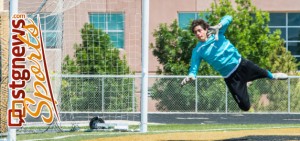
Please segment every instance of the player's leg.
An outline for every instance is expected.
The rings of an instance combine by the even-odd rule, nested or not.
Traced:
[[[282,73],[272,73],[269,71],[261,68],[257,65],[252,62],[252,61],[244,59],[245,63],[244,65],[248,68],[246,70],[248,75],[245,77],[247,77],[247,81],[251,81],[262,78],[266,78],[280,80],[285,80],[289,77],[286,74]]]
[[[250,108],[251,107],[249,97],[247,90],[247,86],[245,82],[238,77],[240,76],[233,76],[233,78],[226,78],[225,81],[228,88],[237,104],[238,104],[239,108],[243,110],[244,111],[248,111]]]
[[[272,74],[268,71],[259,67],[259,66],[255,64],[251,61],[246,59],[244,59],[244,67],[246,68],[245,70],[247,75],[246,76],[246,80],[248,81],[252,81],[258,79],[264,78],[268,78],[272,79],[273,78]]]
[[[251,105],[250,104],[249,96],[247,90],[247,69],[246,64],[247,66],[245,59],[242,59],[241,62],[235,72],[234,72],[227,78],[225,78],[225,80],[226,84],[234,99],[237,103],[241,110],[247,111],[249,110]]]

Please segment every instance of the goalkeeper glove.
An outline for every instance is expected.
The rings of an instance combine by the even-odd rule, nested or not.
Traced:
[[[208,31],[207,35],[210,36],[211,34],[215,34],[215,40],[218,40],[218,36],[219,30],[222,26],[223,25],[219,23],[219,24],[214,26],[210,26],[208,29]]]
[[[192,80],[195,80],[195,77],[191,76],[186,76],[188,77],[185,77],[181,83],[181,86],[185,85],[186,83]]]

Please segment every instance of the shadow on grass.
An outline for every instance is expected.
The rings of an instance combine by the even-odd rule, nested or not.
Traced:
[[[300,140],[300,136],[289,136],[273,135],[264,135],[258,136],[260,135],[256,135],[254,136],[247,136],[238,138],[234,138],[222,140],[216,140],[219,141],[298,141]],[[163,141],[191,141],[189,140],[160,140]],[[194,141],[205,141],[203,140],[191,140]]]
[[[221,141],[285,141],[289,140],[287,141],[292,141],[296,140],[298,141],[300,140],[300,136],[290,136],[274,135],[254,135],[256,136],[252,135],[254,136],[247,136],[238,138],[234,138],[223,140]]]

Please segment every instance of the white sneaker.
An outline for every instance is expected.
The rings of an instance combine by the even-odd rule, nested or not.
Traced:
[[[249,86],[252,85],[252,81],[248,81],[250,82],[247,82],[246,86],[247,84],[247,87],[251,87]]]
[[[288,79],[288,75],[284,73],[273,73],[273,79],[278,80],[287,80]]]

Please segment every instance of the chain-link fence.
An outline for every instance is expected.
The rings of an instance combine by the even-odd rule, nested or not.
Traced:
[[[149,87],[151,91],[150,96],[151,102],[156,103],[151,105],[155,105],[155,109],[150,107],[150,112],[206,112],[229,113],[239,112],[241,111],[231,95],[222,77],[214,76],[200,76],[194,81],[182,87],[179,85],[183,77],[175,76],[152,76],[153,85]],[[250,110],[252,112],[299,112],[298,99],[300,95],[299,90],[300,87],[299,82],[299,77],[291,77],[287,80],[277,80],[261,79],[253,81],[248,88],[248,92],[252,106]]]
[[[132,125],[140,125],[141,111],[140,101],[141,93],[141,77],[137,75],[110,75],[65,75],[56,77],[61,77],[62,83],[60,90],[60,94],[56,95],[59,105],[60,116],[61,122],[53,124],[44,129],[49,130],[49,128],[58,129],[69,127],[73,128],[77,126],[87,126],[89,122],[93,117],[98,116],[107,122],[112,123],[124,123]],[[164,121],[157,114],[199,114],[214,114],[239,113],[241,111],[228,90],[222,77],[218,76],[198,76],[196,80],[182,87],[181,88],[180,83],[185,76],[170,76],[150,75],[149,80],[148,107],[148,113],[152,121],[159,117],[161,122]],[[277,80],[261,79],[253,81],[248,88],[248,92],[252,107],[251,105],[250,113],[299,113],[300,109],[300,77],[296,76],[290,76],[288,80]],[[26,117],[26,124],[32,128],[23,128],[17,131],[18,133],[23,132],[33,132],[28,130],[44,124],[36,119]]]
[[[140,77],[132,76],[91,76],[77,75],[75,76],[66,76],[62,78],[62,84],[61,93],[59,97],[61,107],[61,111],[70,112],[140,112]],[[185,76],[150,76],[149,79],[149,105],[148,103],[149,112],[219,112],[224,113],[239,112],[240,110],[230,94],[222,77],[216,76],[200,76],[194,81],[182,87],[181,88],[180,83]],[[253,81],[251,85],[248,88],[248,92],[252,106],[250,110],[252,112],[299,112],[300,106],[298,103],[298,98],[300,98],[300,77],[289,77],[289,80],[277,80],[261,79]]]
[[[135,104],[134,82],[134,78],[118,77],[109,77],[105,76],[101,77],[102,76],[88,77],[84,76],[82,77],[66,77],[62,79],[62,83],[63,83],[61,91],[61,111],[98,112],[134,112],[136,102]]]

